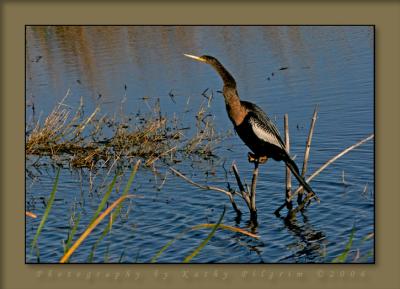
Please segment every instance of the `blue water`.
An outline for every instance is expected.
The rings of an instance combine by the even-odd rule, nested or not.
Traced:
[[[194,113],[205,100],[201,93],[207,89],[215,95],[208,110],[213,115],[216,132],[224,134],[233,128],[226,114],[223,98],[217,91],[221,89],[222,82],[211,67],[184,57],[183,53],[198,55],[209,54],[219,59],[237,80],[238,91],[242,99],[255,102],[267,112],[283,132],[283,114],[288,113],[292,153],[301,167],[310,122],[315,106],[320,106],[312,143],[308,172],[313,172],[329,159],[347,147],[374,133],[374,32],[371,26],[185,26],[45,27],[27,27],[26,72],[26,122],[41,121],[70,90],[66,102],[71,108],[78,107],[82,97],[87,114],[98,104],[105,115],[132,114],[150,109],[142,99],[148,97],[150,106],[159,97],[162,111],[167,116],[179,115],[186,126],[195,127],[195,120],[189,109]],[[374,141],[369,141],[336,161],[310,183],[321,200],[320,204],[314,203],[292,223],[288,224],[273,214],[284,200],[285,165],[271,160],[261,166],[257,192],[258,227],[253,230],[261,237],[257,240],[228,231],[219,231],[192,261],[199,263],[257,263],[330,262],[344,251],[354,225],[356,229],[352,247],[347,262],[374,262],[374,238],[364,240],[374,229]],[[216,222],[226,205],[224,224],[249,229],[246,205],[236,198],[245,215],[238,221],[226,195],[217,192],[200,190],[172,175],[167,167],[156,161],[157,176],[149,169],[141,168],[135,180],[132,193],[144,196],[125,203],[123,210],[126,214],[113,225],[112,232],[98,245],[93,262],[148,262],[165,244],[187,228],[198,224]],[[40,262],[57,263],[63,253],[63,241],[67,238],[71,215],[82,214],[77,236],[84,230],[94,213],[111,178],[104,169],[91,181],[96,190],[90,190],[91,171],[62,169],[55,203],[39,239]],[[236,189],[234,176],[229,170],[226,178],[224,168],[229,169],[232,162],[236,162],[242,175],[249,183],[253,166],[247,162],[247,149],[233,132],[219,144],[215,151],[218,157],[211,160],[193,160],[189,158],[174,166],[195,181],[225,188],[228,181]],[[36,177],[26,174],[26,197],[27,209],[39,215],[38,219],[26,218],[26,262],[37,262],[36,253],[30,251],[30,245],[44,211],[45,202],[51,191],[55,175],[51,162],[37,169],[32,166],[36,158],[27,155],[27,169]],[[159,258],[159,262],[181,262],[208,234],[209,230],[196,230],[186,234],[167,249]],[[97,228],[73,255],[70,262],[86,262],[92,247],[104,229],[105,223]],[[128,177],[127,172],[119,183],[122,189]],[[113,192],[111,200],[117,199],[121,190]]]

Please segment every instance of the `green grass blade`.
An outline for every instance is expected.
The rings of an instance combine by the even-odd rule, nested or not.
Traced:
[[[135,165],[130,175],[126,185],[122,194],[122,196],[123,196],[127,195],[132,185],[133,181],[135,177],[141,161],[139,160],[138,160]],[[112,214],[112,220],[115,220],[118,215],[119,215],[122,205],[121,203],[115,210]]]
[[[233,232],[242,234],[256,239],[259,239],[259,236],[242,229],[234,227],[228,225],[220,224],[218,228],[219,229],[232,231]],[[200,225],[196,225],[190,228],[191,230],[195,230],[207,228],[212,228],[216,225],[214,224],[198,224]]]
[[[374,233],[371,233],[367,235],[362,239],[362,243],[369,240],[374,238]]]
[[[39,247],[37,246],[35,246],[36,250],[36,255],[37,263],[40,263],[40,254]]]
[[[109,251],[109,243],[106,248],[106,253],[105,251],[103,263],[109,263],[110,258]]]
[[[227,225],[219,224],[219,226],[217,222],[217,224],[200,224],[186,229],[182,232],[178,234],[175,238],[171,240],[156,253],[150,261],[151,263],[155,263],[161,254],[176,241],[182,237],[183,235],[192,230],[206,229],[209,228],[215,228],[216,225],[218,225],[218,229],[228,230],[233,232],[238,233],[257,239],[260,237],[256,235],[246,231],[242,229],[232,227]]]
[[[105,206],[110,196],[116,182],[118,175],[119,174],[115,174],[113,180],[109,186],[108,190],[107,191],[104,195],[102,200],[97,209],[94,215],[89,223],[89,227],[94,221],[98,216]]]
[[[223,217],[224,217],[226,208],[224,207],[223,213],[222,213],[220,218],[216,225],[214,226],[212,230],[209,234],[205,240],[203,240],[201,244],[188,256],[183,260],[183,263],[189,263],[203,248],[209,241],[212,238],[220,224],[221,224]]]
[[[55,198],[55,196],[57,189],[59,178],[60,172],[60,168],[58,168],[53,186],[45,211],[43,216],[41,220],[36,233],[31,244],[31,250],[37,245],[37,241],[43,228],[45,223],[47,219],[53,203]]]
[[[93,244],[91,251],[87,259],[88,263],[91,263],[93,259],[95,251],[98,245],[110,231],[112,224],[111,222],[116,220],[119,214],[122,207],[122,203],[115,208],[116,209],[112,212],[112,216],[108,224],[98,239],[95,244]],[[131,187],[136,174],[139,166],[140,164],[140,160],[138,160],[135,165],[130,175],[123,192],[121,196],[123,196],[127,195]]]
[[[121,202],[128,198],[132,198],[137,196],[133,195],[127,195],[119,198],[115,201],[97,217],[95,221],[87,228],[75,242],[68,251],[64,254],[60,260],[60,263],[65,263],[77,249],[82,243],[91,233],[101,222],[106,216],[110,214],[115,207]]]
[[[115,185],[118,175],[116,173],[112,181],[108,187],[108,189],[104,195],[99,205],[90,222],[89,223],[88,227],[92,226],[91,225],[96,219],[105,206],[108,200]],[[94,250],[96,249],[98,243],[104,238],[108,231],[108,229],[107,231],[108,225],[105,231],[103,231],[103,232],[99,239],[92,247],[91,253],[90,254],[88,258],[88,262],[91,262],[93,258],[94,254]],[[70,248],[70,244],[72,241],[72,236],[70,237],[68,241],[66,248],[66,252]]]
[[[170,246],[177,240],[179,239],[185,234],[189,231],[191,230],[191,228],[187,228],[182,232],[178,234],[175,238],[171,240],[163,247],[157,252],[151,260],[150,262],[153,263],[155,263],[160,255]]]
[[[105,237],[109,231],[109,224],[103,231],[102,233],[98,239],[93,245],[90,253],[87,260],[88,263],[92,263],[95,251],[96,250],[98,245]]]
[[[356,230],[355,226],[354,224],[349,238],[349,239],[343,252],[339,256],[335,257],[332,261],[332,263],[344,263],[346,260],[349,252],[352,246],[355,232]]]
[[[73,238],[77,230],[77,228],[79,224],[81,218],[81,214],[80,213],[75,221],[74,225],[71,230],[69,234],[68,239],[66,244],[64,254],[69,249],[73,240]]]
[[[124,248],[119,258],[118,263],[122,263],[125,252],[125,250]]]

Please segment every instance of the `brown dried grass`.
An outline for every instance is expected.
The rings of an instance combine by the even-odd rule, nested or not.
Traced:
[[[203,158],[209,158],[214,156],[213,149],[223,136],[214,132],[213,120],[202,104],[196,116],[196,131],[190,138],[184,134],[188,127],[183,128],[178,119],[169,120],[162,115],[158,99],[153,106],[154,110],[146,114],[138,114],[134,117],[129,117],[122,115],[118,117],[99,116],[101,110],[99,106],[87,117],[83,117],[83,101],[72,117],[72,110],[63,103],[68,94],[52,111],[43,122],[37,121],[33,129],[29,130],[26,136],[26,157],[32,156],[47,157],[63,162],[67,162],[72,168],[80,168],[84,167],[93,169],[100,163],[110,166],[121,160],[128,162],[136,157],[144,158],[146,165],[151,165],[158,160],[173,162],[179,162],[181,157],[196,155]]]

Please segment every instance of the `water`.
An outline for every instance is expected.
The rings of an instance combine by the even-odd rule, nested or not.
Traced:
[[[292,154],[301,166],[310,121],[315,105],[320,107],[312,144],[309,171],[313,171],[342,150],[374,132],[374,111],[373,28],[366,26],[268,26],[264,27],[206,26],[172,27],[138,26],[46,27],[27,27],[26,72],[27,121],[45,117],[70,89],[67,104],[76,108],[83,97],[88,113],[101,103],[102,111],[110,115],[148,109],[140,99],[144,97],[160,98],[162,111],[169,116],[180,114],[187,125],[194,126],[194,117],[182,114],[187,105],[195,111],[204,100],[201,94],[207,87],[215,96],[210,108],[218,132],[233,128],[226,114],[222,96],[216,92],[221,89],[221,80],[210,67],[184,57],[183,53],[198,55],[209,54],[219,59],[236,78],[241,99],[258,103],[274,120],[282,133],[284,113],[289,115]],[[370,141],[336,161],[310,183],[322,201],[319,205],[314,203],[291,224],[272,214],[284,200],[284,167],[282,163],[271,161],[261,167],[257,190],[258,226],[254,232],[261,237],[257,240],[227,231],[219,231],[193,261],[200,263],[258,263],[329,262],[343,252],[354,224],[356,231],[348,261],[374,262],[374,239],[362,240],[374,231],[374,142]],[[188,227],[203,223],[217,221],[225,204],[228,210],[222,223],[250,230],[245,204],[237,200],[245,214],[238,220],[226,196],[220,193],[198,189],[173,176],[162,163],[157,163],[158,177],[148,169],[140,169],[131,192],[145,196],[131,201],[128,214],[113,225],[112,232],[98,245],[93,262],[148,262],[164,245]],[[63,169],[61,173],[59,186],[50,216],[39,238],[40,262],[58,262],[63,253],[62,241],[66,240],[71,215],[82,213],[78,234],[85,229],[106,190],[88,193],[90,172]],[[193,162],[189,159],[175,166],[197,182],[226,187],[224,166],[228,168],[235,160],[243,177],[250,181],[252,167],[247,161],[247,149],[236,135],[232,135],[218,145],[216,160]],[[26,177],[26,208],[42,217],[45,206],[43,199],[49,197],[56,172],[50,164],[36,172],[37,178]],[[206,237],[209,230],[188,232],[164,252],[157,261],[179,263]],[[71,262],[86,262],[92,247],[104,229],[104,224],[92,233],[71,258]],[[41,219],[26,218],[26,262],[37,262],[36,254],[30,250],[30,243]],[[93,181],[97,187],[112,181],[104,173]],[[228,172],[228,181],[236,188],[234,177]],[[115,191],[110,199],[115,200],[120,194]],[[31,170],[32,158],[28,158],[27,165]],[[127,176],[122,181],[122,189]]]

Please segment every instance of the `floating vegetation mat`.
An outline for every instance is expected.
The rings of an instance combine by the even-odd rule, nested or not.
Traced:
[[[205,159],[215,157],[214,150],[224,135],[216,133],[213,123],[213,117],[207,110],[210,104],[205,101],[194,115],[196,120],[189,122],[196,127],[185,126],[175,114],[170,119],[162,113],[159,99],[152,101],[147,99],[143,100],[150,109],[148,113],[138,113],[128,116],[121,113],[117,116],[109,116],[101,113],[101,106],[96,107],[91,114],[84,113],[84,105],[82,99],[80,106],[75,110],[65,104],[66,96],[43,121],[39,120],[26,125],[26,158],[38,157],[33,164],[39,164],[38,160],[43,157],[49,157],[59,165],[67,165],[73,168],[80,168],[84,167],[92,169],[99,167],[109,167],[117,164],[129,164],[139,157],[144,159],[144,164],[149,166],[158,160],[165,162],[174,163],[180,162],[185,157],[197,157]]]

